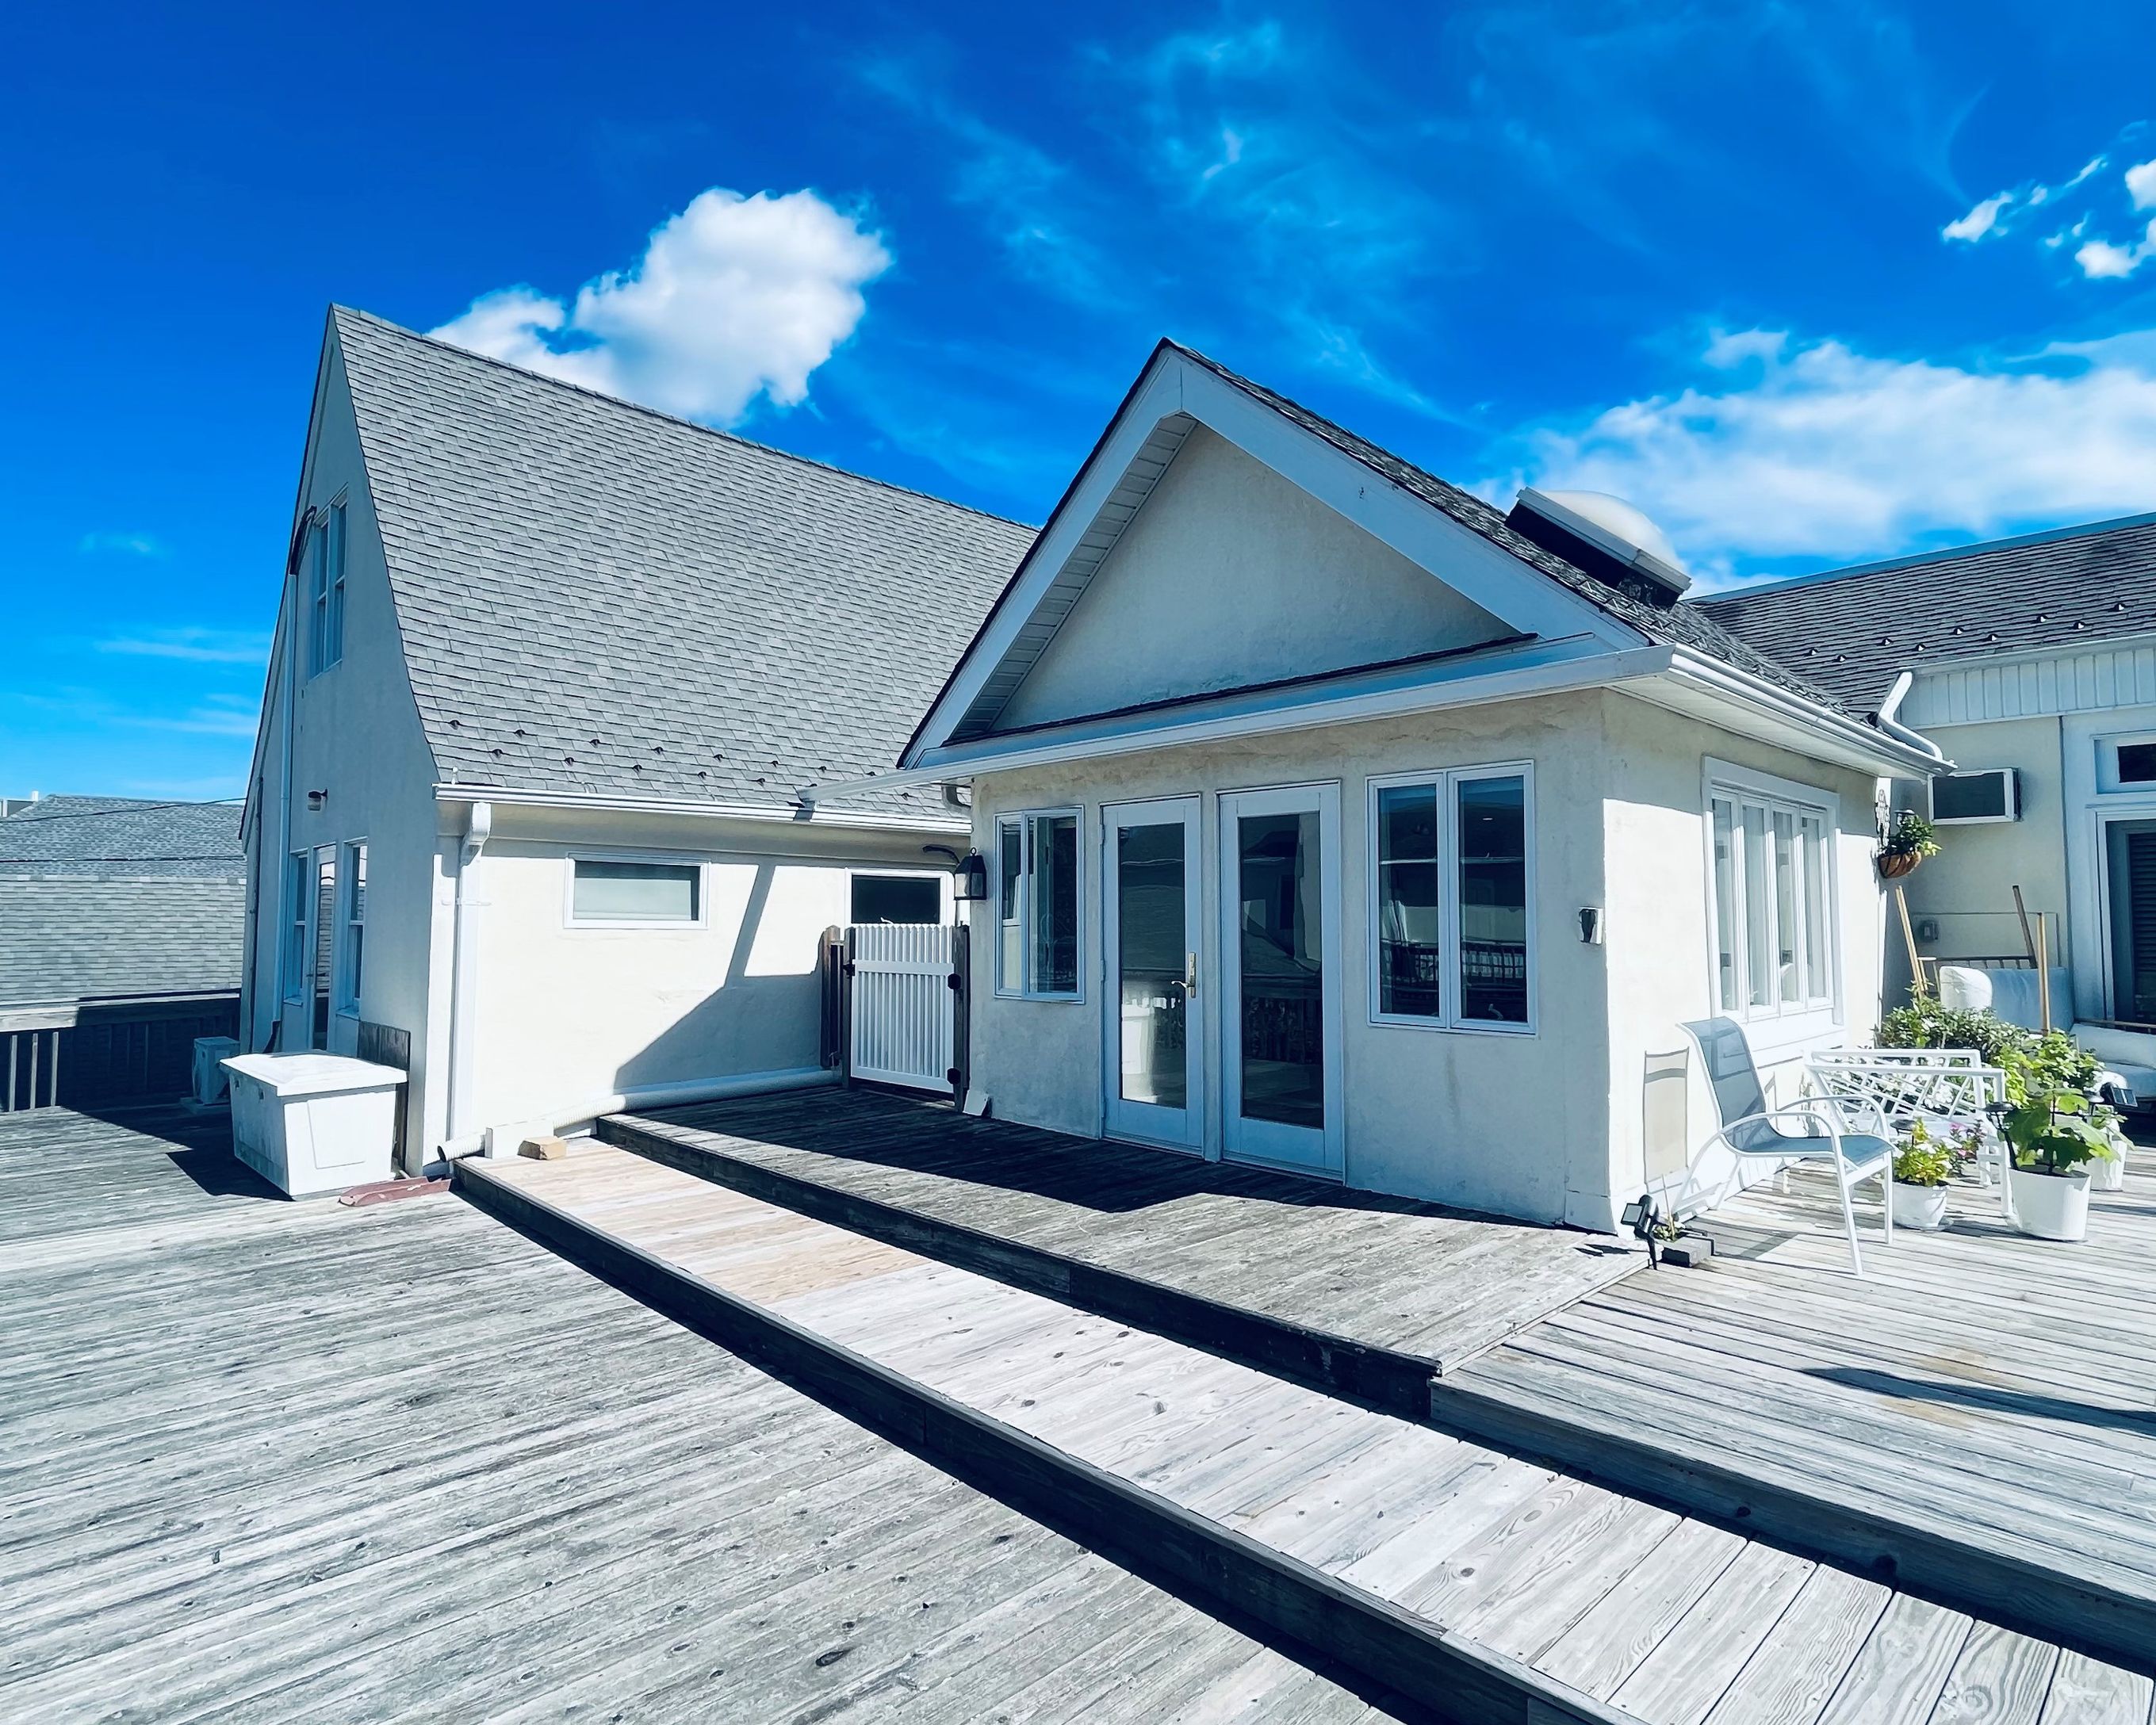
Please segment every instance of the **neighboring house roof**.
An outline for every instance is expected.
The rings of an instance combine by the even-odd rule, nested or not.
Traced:
[[[1697,601],[1730,632],[1832,690],[1851,708],[1876,709],[1901,672],[1943,663],[2156,632],[2156,514],[2145,514],[1829,572]]]
[[[341,307],[332,310],[420,719],[444,781],[502,789],[788,806],[803,783],[886,769],[1034,535],[1031,528],[839,470],[482,357]],[[863,806],[923,815],[944,811],[932,786],[865,798]]]
[[[177,802],[135,799],[58,796],[42,798],[0,819],[0,876],[148,876],[241,879],[246,860],[239,832],[242,808],[238,802]]]
[[[246,886],[242,879],[174,877],[127,879],[0,876],[0,1006],[63,1004],[87,998],[234,990],[240,986]]]
[[[1761,651],[1725,626],[1722,620],[1686,599],[1665,607],[1645,602],[1610,586],[1520,534],[1491,504],[1179,343],[1166,342],[1170,346],[1506,550],[1658,643],[1684,647],[1708,654],[1799,697],[1837,711],[1845,710],[1832,688]]]

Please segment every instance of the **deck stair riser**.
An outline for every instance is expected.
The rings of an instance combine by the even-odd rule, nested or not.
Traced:
[[[482,1208],[650,1306],[973,1485],[1138,1573],[1205,1600],[1214,1609],[1345,1664],[1460,1725],[1637,1725],[1632,1715],[1566,1687],[1257,1541],[990,1417],[587,1223],[484,1170],[459,1164],[457,1190]]]
[[[827,1222],[1211,1351],[1378,1410],[1417,1420],[1427,1415],[1430,1382],[1440,1363],[1295,1323],[796,1176],[614,1116],[598,1123],[600,1139],[659,1163]]]

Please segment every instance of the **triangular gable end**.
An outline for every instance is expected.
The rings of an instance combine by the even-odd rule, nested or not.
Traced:
[[[1574,641],[1587,653],[1639,647],[1639,632],[1169,342],[1159,346],[909,746],[906,765],[940,747],[1090,716],[1122,705],[1183,699],[1236,686],[1344,671],[1375,662],[1524,638]],[[1273,549],[1315,557],[1321,566],[1301,595],[1308,609],[1307,639],[1283,639],[1296,583],[1281,555],[1267,556],[1265,534],[1283,530],[1294,544]],[[1238,599],[1230,560],[1241,551],[1270,565],[1240,597],[1255,607],[1223,640],[1208,631]],[[1342,574],[1368,585],[1368,615],[1322,581]],[[1149,625],[1162,616],[1175,621],[1174,637],[1163,643]]]

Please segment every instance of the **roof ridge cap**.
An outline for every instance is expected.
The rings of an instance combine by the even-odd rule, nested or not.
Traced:
[[[331,318],[354,319],[410,341],[620,408],[804,466],[990,521],[1038,534],[1038,525],[1005,516],[922,490],[812,458],[579,383],[560,378],[400,325],[366,310],[331,301]]]

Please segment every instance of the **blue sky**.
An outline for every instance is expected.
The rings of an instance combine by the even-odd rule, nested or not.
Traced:
[[[243,782],[325,305],[334,299],[726,425],[782,447],[1030,520],[1045,514],[1157,336],[1172,333],[1445,474],[1504,500],[1521,480],[1618,491],[1654,514],[1706,581],[1784,573],[2156,507],[2156,12],[2145,6],[1787,4],[1090,8],[1075,27],[1029,8],[19,8],[0,28],[0,290],[13,338],[0,380],[0,572],[11,651],[0,659],[0,790],[213,796]]]

